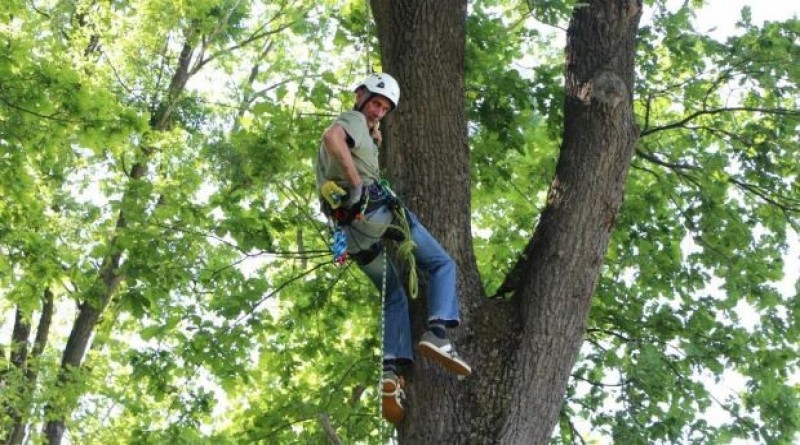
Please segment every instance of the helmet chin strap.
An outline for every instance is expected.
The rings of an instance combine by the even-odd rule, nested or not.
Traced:
[[[368,92],[368,94],[365,94],[363,98],[360,102],[356,102],[355,107],[354,105],[354,110],[361,112],[368,101],[373,97],[379,94],[376,93]]]

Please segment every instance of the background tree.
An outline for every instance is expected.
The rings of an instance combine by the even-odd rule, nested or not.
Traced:
[[[233,321],[221,328],[210,320],[219,305],[214,298],[230,292],[221,285],[240,286],[239,292],[260,299],[264,279],[252,284],[240,273],[229,273],[231,255],[269,242],[264,230],[246,224],[259,209],[239,207],[236,199],[209,197],[202,178],[211,171],[209,160],[214,151],[206,143],[214,129],[202,126],[213,110],[201,97],[186,90],[189,81],[212,63],[218,74],[239,68],[233,57],[245,59],[247,48],[261,46],[250,55],[253,65],[246,87],[269,78],[257,66],[277,60],[281,76],[298,76],[284,51],[289,39],[270,39],[307,18],[312,6],[298,2],[194,4],[167,2],[128,2],[109,4],[90,2],[59,2],[42,8],[19,1],[8,5],[4,22],[18,24],[3,29],[9,40],[3,66],[6,71],[3,88],[4,121],[12,131],[3,133],[3,142],[21,161],[7,166],[12,190],[8,234],[2,242],[12,261],[6,270],[9,301],[17,304],[13,354],[6,377],[8,442],[21,442],[31,421],[45,423],[44,435],[49,443],[59,443],[75,407],[87,407],[71,420],[80,442],[81,432],[100,427],[115,441],[124,439],[96,414],[117,405],[149,414],[119,419],[128,435],[192,440],[192,431],[211,411],[211,390],[195,384],[180,392],[176,385],[194,377],[199,363],[214,364],[213,352],[208,350],[213,331],[224,330],[232,343],[249,335]],[[57,287],[61,307],[73,300],[78,307],[74,323],[65,317],[70,334],[65,344],[55,338],[50,354],[61,356],[60,369],[54,377],[51,359],[40,366],[25,359],[32,312],[43,309],[33,357],[43,348],[52,300],[51,286]],[[143,395],[135,388],[103,381],[107,373],[130,378],[149,389]],[[247,91],[240,101],[249,108],[253,100],[264,97],[274,87]],[[209,371],[234,378],[230,371],[238,359],[218,358],[222,368]],[[215,221],[215,199],[229,205],[231,212]],[[39,385],[27,374],[46,369],[52,374]],[[239,150],[248,151],[246,132],[241,131]],[[141,333],[132,343],[126,337],[131,330]],[[168,335],[180,325],[178,340]],[[243,347],[224,352],[248,354]],[[225,245],[223,237],[240,240]],[[159,344],[146,344],[157,336]],[[87,360],[90,348],[96,353]]]

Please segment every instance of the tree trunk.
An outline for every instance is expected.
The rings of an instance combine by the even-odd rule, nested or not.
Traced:
[[[33,347],[30,353],[30,360],[26,361],[25,379],[27,385],[24,390],[32,392],[36,386],[38,375],[38,367],[35,362],[41,355],[46,345],[49,334],[54,308],[54,296],[48,287],[43,294],[43,304],[34,342]],[[5,443],[11,445],[22,444],[25,438],[25,434],[28,426],[25,416],[30,411],[30,403],[20,405],[20,413],[14,417],[14,424]],[[28,362],[34,361],[33,366]]]
[[[641,11],[641,2],[634,0],[597,0],[575,11],[568,31],[564,136],[557,169],[538,228],[513,272],[513,292],[521,299],[521,311],[524,321],[517,361],[526,365],[516,368],[508,420],[501,437],[504,443],[546,443],[557,420],[570,374],[582,343],[589,310],[615,218],[621,205],[628,168],[639,135],[632,109],[635,45],[635,36]]]
[[[621,204],[627,171],[638,136],[632,113],[634,46],[642,2],[635,0],[595,0],[575,10],[568,33],[564,138],[556,174],[538,227],[500,291],[510,298],[486,299],[481,287],[471,243],[469,155],[464,97],[464,59],[466,0],[422,1],[372,0],[385,70],[398,78],[402,91],[399,108],[388,118],[383,162],[397,190],[459,265],[459,289],[463,314],[462,327],[454,338],[475,371],[472,376],[460,382],[420,359],[409,377],[407,419],[398,427],[400,443],[470,443],[547,444],[560,412],[570,373],[580,348],[590,305],[615,217]],[[424,296],[411,305],[415,336],[420,334],[424,318]]]
[[[18,372],[24,374],[24,370],[28,365],[27,363],[29,352],[30,323],[19,306],[18,306],[15,312],[15,320],[12,335],[10,365]],[[25,410],[21,403],[16,406],[9,405],[5,407],[6,414],[12,423],[12,427],[7,433],[0,437],[4,437],[4,443],[12,444],[17,442],[19,434],[17,430],[22,421]],[[13,383],[12,391],[18,392],[18,400],[24,400],[28,388],[24,382]]]
[[[117,247],[117,237],[127,226],[124,208],[119,214],[116,224],[116,234],[110,241],[110,252],[99,269],[97,279],[86,293],[86,297],[80,305],[79,314],[74,323],[62,356],[61,369],[57,383],[61,386],[69,384],[71,373],[80,367],[89,345],[92,336],[103,312],[108,305],[115,291],[125,277],[121,269],[123,251]],[[192,46],[187,42],[182,50],[166,96],[151,118],[151,130],[162,131],[169,129],[172,114],[190,76],[189,72],[193,51]],[[65,412],[59,412],[57,416],[46,423],[43,431],[49,445],[59,445],[66,429],[65,420],[72,408],[68,406]],[[129,176],[131,181],[143,180],[147,171],[147,165],[141,161],[132,166]],[[133,202],[141,199],[133,192],[126,192],[121,202]],[[144,154],[147,158],[154,150],[149,147],[143,147]],[[53,406],[47,406],[46,410],[52,410]]]
[[[464,87],[467,0],[396,1],[374,0],[372,4],[381,45],[383,69],[398,79],[402,89],[399,107],[387,118],[382,161],[395,189],[457,263],[459,272],[458,290],[462,313],[462,326],[450,334],[460,351],[473,364],[474,374],[464,381],[459,381],[429,362],[419,358],[407,379],[408,404],[405,421],[398,427],[401,443],[474,443],[498,436],[502,420],[498,415],[503,411],[502,384],[507,381],[508,367],[485,365],[498,359],[501,354],[509,358],[511,349],[507,341],[516,325],[512,305],[503,301],[488,302],[483,292],[472,247],[470,212],[470,166]],[[411,302],[412,327],[415,338],[421,334],[426,317],[425,294],[421,292],[419,300]],[[492,336],[479,333],[491,326]],[[476,357],[489,354],[485,360]]]
[[[122,251],[115,247],[117,238],[115,237],[110,241],[112,253],[106,257],[99,271],[98,278],[86,294],[86,298],[80,305],[78,316],[74,323],[62,356],[61,369],[58,379],[59,386],[68,385],[73,371],[79,369],[88,347],[90,340],[100,317],[110,301],[112,296],[124,277],[120,270]],[[66,428],[65,419],[69,412],[59,412],[57,417],[47,422],[44,428],[44,434],[49,444],[54,445],[60,444]],[[133,167],[131,174],[131,180],[138,180],[144,175],[145,170],[139,163]],[[123,230],[126,226],[124,212],[120,211],[116,226],[118,231]],[[52,410],[52,406],[48,406],[45,410]]]

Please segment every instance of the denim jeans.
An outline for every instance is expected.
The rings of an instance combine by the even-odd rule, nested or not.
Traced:
[[[409,223],[412,239],[416,245],[414,252],[416,263],[421,272],[428,274],[427,311],[429,320],[441,320],[451,327],[459,324],[459,305],[456,290],[456,267],[454,261],[419,221],[415,215],[408,210]],[[387,273],[386,289],[383,312],[383,333],[384,359],[401,359],[413,361],[413,354],[407,296],[391,260],[385,266]],[[386,253],[385,248],[373,261],[361,267],[381,293],[383,285],[383,275]]]

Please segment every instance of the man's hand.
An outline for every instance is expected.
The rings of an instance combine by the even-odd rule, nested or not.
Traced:
[[[359,184],[356,186],[352,185],[348,185],[348,194],[346,199],[343,204],[344,209],[349,209],[357,205],[361,201],[363,194],[363,184]]]
[[[380,130],[376,127],[372,130],[371,135],[373,140],[376,145],[376,146],[380,146],[382,142],[382,134]]]

